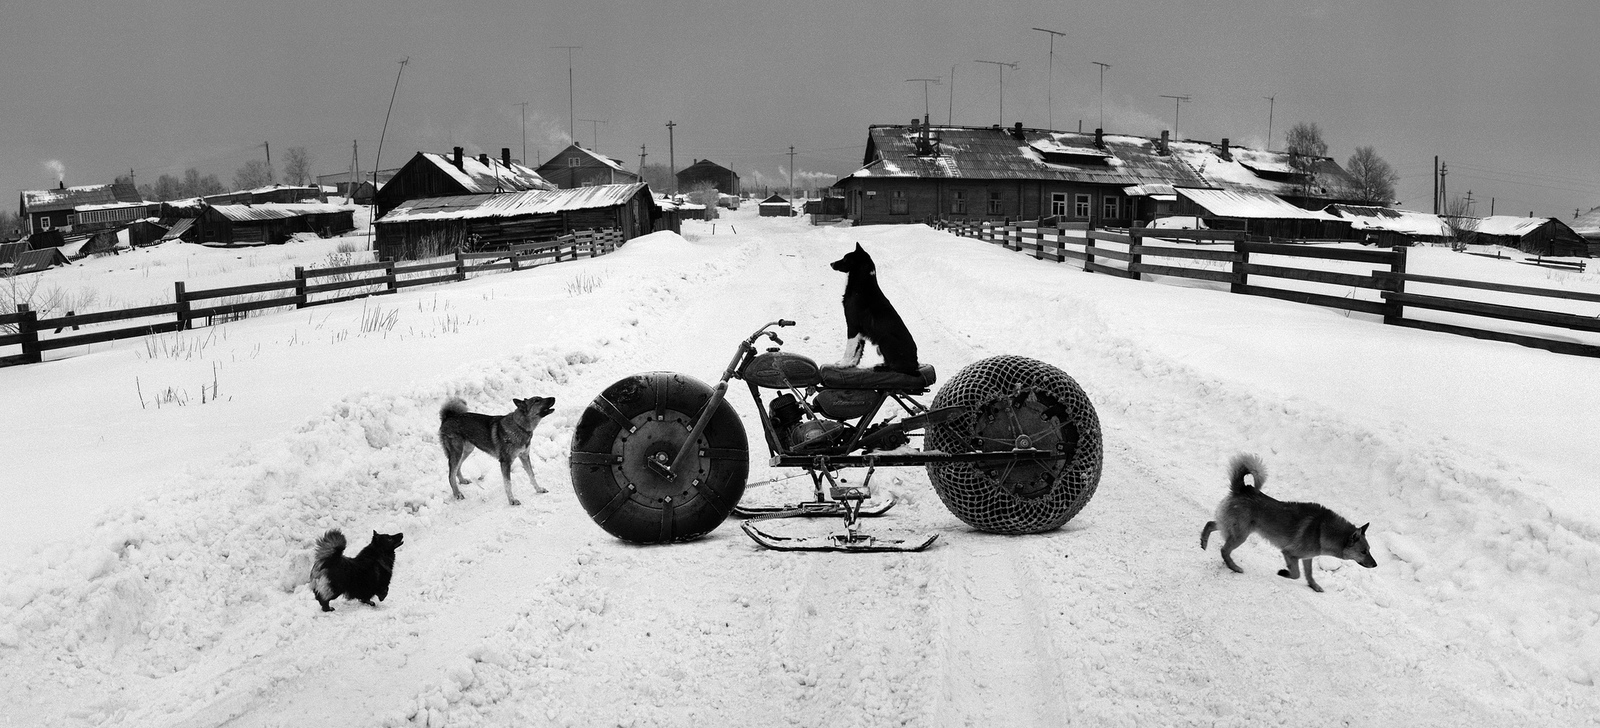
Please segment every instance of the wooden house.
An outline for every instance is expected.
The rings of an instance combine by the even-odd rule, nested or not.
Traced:
[[[1532,255],[1551,256],[1585,256],[1589,255],[1587,241],[1566,224],[1555,218],[1524,217],[1499,215],[1478,219],[1473,227],[1475,243],[1510,247]]]
[[[285,242],[294,233],[314,233],[325,237],[337,235],[354,229],[354,208],[320,203],[301,203],[291,204],[268,203],[259,205],[218,205],[205,207],[194,223],[195,239],[201,243],[225,245],[277,244]]]
[[[688,191],[707,184],[714,187],[721,193],[737,196],[741,194],[740,177],[731,170],[707,160],[696,160],[690,166],[676,173],[676,181],[679,191]]]
[[[624,168],[620,161],[573,144],[562,150],[537,168],[538,174],[560,188],[565,189],[605,184],[632,184],[642,181],[639,175]]]
[[[1600,256],[1600,207],[1596,207],[1585,213],[1577,214],[1569,226],[1581,237],[1586,241],[1589,257],[1595,257]]]
[[[429,257],[460,249],[471,250],[503,248],[514,244],[550,240],[576,230],[617,229],[626,240],[655,231],[662,212],[644,183],[600,185],[566,189],[436,197],[408,201],[376,221],[376,245],[380,259],[405,260]]]
[[[1173,187],[1212,188],[1279,195],[1303,191],[1305,180],[1281,179],[1272,163],[1286,166],[1282,153],[1250,153],[1223,140],[1221,144],[1170,140],[1165,132],[1158,138],[1087,132],[1064,132],[1014,127],[931,126],[914,122],[909,125],[874,125],[870,127],[862,168],[834,183],[846,199],[846,216],[858,224],[921,222],[929,220],[1009,220],[1049,218],[1104,227],[1125,227],[1171,213],[1178,200]],[[1329,195],[1315,207],[1348,200],[1349,176],[1331,160],[1321,160],[1312,193]]]
[[[20,199],[19,216],[27,221],[28,228],[26,232],[39,232],[55,229],[72,229],[77,223],[77,209],[81,206],[91,209],[104,209],[100,206],[137,206],[144,202],[133,184],[123,183],[70,187],[61,184],[55,189],[22,191]],[[129,220],[145,216],[139,214]]]
[[[533,169],[512,161],[509,148],[503,148],[501,158],[497,160],[483,154],[473,157],[464,155],[462,147],[455,147],[451,156],[424,152],[419,152],[376,192],[377,213],[380,217],[397,208],[407,201],[439,197],[555,189],[555,185],[546,180]]]

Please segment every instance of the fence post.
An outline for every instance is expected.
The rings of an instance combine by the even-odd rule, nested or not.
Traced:
[[[188,330],[192,327],[191,314],[191,305],[186,295],[186,285],[183,281],[174,282],[175,299],[177,307],[176,316],[179,330]]]
[[[1232,267],[1233,280],[1230,285],[1230,293],[1245,293],[1244,288],[1248,283],[1246,267],[1249,261],[1249,252],[1241,247],[1249,244],[1247,240],[1238,240],[1233,243],[1234,252],[1238,255],[1238,259],[1233,262]]]
[[[1084,272],[1092,272],[1092,267],[1095,262],[1094,252],[1096,239],[1094,235],[1094,229],[1091,227],[1085,230],[1085,249],[1084,247],[1085,258],[1083,268]]]
[[[1406,273],[1407,261],[1407,247],[1396,247],[1392,250],[1395,254],[1390,267],[1392,292],[1401,293],[1405,292],[1405,282],[1403,277]],[[1386,308],[1383,320],[1384,324],[1397,325],[1403,319],[1404,307],[1401,303],[1392,299],[1386,302]]]
[[[1142,280],[1142,275],[1139,269],[1142,263],[1141,243],[1140,238],[1136,236],[1134,229],[1130,228],[1128,232],[1129,238],[1129,248],[1128,277],[1133,280]]]
[[[394,260],[390,259],[383,260],[386,279],[386,292],[392,293],[398,291],[397,280],[397,276],[395,272],[396,265]]]
[[[298,266],[294,268],[296,304],[296,308],[304,308],[307,304],[307,281],[303,267]]]
[[[24,363],[41,363],[42,355],[38,334],[38,315],[26,304],[17,304],[16,311],[21,317],[18,322],[18,331],[21,337],[20,343]]]
[[[458,249],[455,253],[455,276],[457,281],[462,281],[466,280],[467,271],[463,251]]]

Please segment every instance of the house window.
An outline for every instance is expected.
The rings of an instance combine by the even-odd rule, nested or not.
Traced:
[[[1122,217],[1121,212],[1121,197],[1108,195],[1103,198],[1103,206],[1102,219],[1119,219]]]
[[[53,222],[51,218],[47,216],[39,218],[41,232],[42,231],[50,231],[53,227]]]
[[[1051,193],[1050,215],[1057,217],[1065,217],[1067,214],[1067,193]]]
[[[570,167],[576,167],[580,166],[580,161],[581,161],[578,157],[574,156],[567,159],[568,165]]]
[[[1001,197],[1001,193],[997,191],[989,191],[987,214],[992,215],[1001,215],[1003,211]]]
[[[965,190],[952,190],[951,211],[952,214],[966,214],[967,210],[965,194]]]
[[[1076,194],[1074,197],[1074,210],[1073,217],[1083,219],[1090,217],[1091,207],[1091,196],[1088,194]]]
[[[895,190],[891,192],[890,214],[908,214],[908,200],[904,190]]]

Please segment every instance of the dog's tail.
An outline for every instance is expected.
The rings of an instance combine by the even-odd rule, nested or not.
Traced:
[[[443,421],[453,415],[463,414],[470,411],[465,401],[458,397],[452,397],[441,406],[440,413],[440,419]]]
[[[339,529],[329,529],[317,541],[315,547],[313,568],[318,569],[330,559],[343,555],[346,544],[346,538]]]
[[[1263,487],[1267,479],[1267,473],[1258,456],[1253,454],[1241,453],[1233,457],[1230,462],[1230,494],[1236,496],[1259,490]],[[1254,486],[1246,484],[1244,478],[1247,474],[1253,476]]]

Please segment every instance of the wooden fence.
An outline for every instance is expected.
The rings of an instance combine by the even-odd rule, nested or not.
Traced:
[[[553,241],[521,244],[495,251],[457,252],[451,260],[410,264],[388,261],[327,268],[296,267],[294,279],[203,290],[188,290],[185,282],[174,282],[174,303],[40,319],[26,304],[19,304],[15,313],[0,315],[0,348],[19,346],[22,353],[0,357],[0,366],[41,362],[46,351],[189,329],[239,319],[252,311],[284,307],[302,308],[397,292],[413,286],[462,281],[475,274],[526,269],[579,258],[592,258],[615,251],[624,241],[621,231],[610,229],[567,234]],[[84,333],[74,333],[84,326],[126,322],[138,323]]]
[[[1228,284],[1229,291],[1381,316],[1386,324],[1520,344],[1560,353],[1600,357],[1600,346],[1567,340],[1407,317],[1407,308],[1588,332],[1600,332],[1600,318],[1533,307],[1556,298],[1600,304],[1600,294],[1575,292],[1407,273],[1407,248],[1379,249],[1334,248],[1309,244],[1335,241],[1307,241],[1279,242],[1221,230],[1093,229],[1081,223],[1042,227],[1033,224],[984,222],[934,225],[955,234],[978,239],[1045,260],[1071,264],[1083,270],[1139,280],[1145,275],[1177,277]],[[1407,283],[1441,288],[1482,290],[1530,298],[1530,307],[1493,303],[1446,295],[1427,295],[1407,290]],[[1320,260],[1373,264],[1374,268],[1366,274],[1320,270],[1305,263]],[[1334,295],[1281,287],[1281,281],[1297,281],[1350,288],[1351,295]]]

